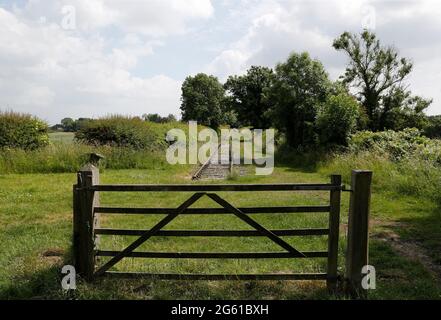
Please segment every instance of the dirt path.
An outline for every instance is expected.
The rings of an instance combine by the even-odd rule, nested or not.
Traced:
[[[401,227],[405,228],[407,226],[405,223],[393,222],[384,222],[375,220],[371,222],[383,227],[386,230],[381,232],[372,234],[372,239],[383,241],[390,245],[395,252],[409,260],[421,263],[425,269],[435,276],[441,283],[441,266],[433,261],[428,252],[428,250],[423,247],[416,241],[404,240],[395,232],[391,228]]]

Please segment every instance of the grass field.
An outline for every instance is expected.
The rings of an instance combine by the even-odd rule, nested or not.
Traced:
[[[49,133],[49,138],[51,142],[58,143],[72,144],[74,141],[74,133],[72,132],[51,132],[53,133]]]
[[[2,254],[0,258],[0,298],[22,298],[45,299],[57,298],[98,299],[120,298],[125,299],[281,299],[330,299],[323,281],[166,281],[101,279],[91,283],[79,282],[77,291],[65,293],[60,288],[61,266],[70,262],[72,226],[72,186],[77,178],[71,173],[50,174],[0,175],[0,240],[2,244]],[[372,198],[372,221],[370,249],[370,263],[377,268],[377,289],[370,292],[369,297],[376,299],[441,299],[441,286],[439,278],[423,263],[409,256],[400,254],[382,235],[394,232],[405,240],[415,240],[429,251],[439,247],[439,209],[432,200],[401,195],[377,188],[375,183]],[[232,260],[142,259],[126,258],[115,266],[115,270],[136,271],[213,273],[294,272],[312,272],[325,271],[326,259]],[[165,251],[268,251],[279,249],[268,240],[257,238],[175,238],[153,237],[138,250]],[[268,193],[221,193],[226,199],[239,206],[262,205],[326,204],[329,194],[317,192],[272,192]],[[161,170],[105,170],[101,174],[101,183],[190,183],[189,168],[179,166]],[[165,194],[161,193],[101,193],[101,205],[113,205],[169,207],[178,205],[189,195],[182,193]],[[233,183],[310,182],[329,182],[326,170],[313,170],[290,166],[279,166],[271,176],[263,177],[251,176],[238,178]],[[232,216],[212,215],[178,217],[167,229],[249,229],[244,223]],[[253,215],[256,220],[270,228],[323,227],[327,225],[327,216],[321,213],[313,215]],[[137,228],[141,229],[151,227],[161,216],[144,217],[114,216],[103,216],[103,227]],[[326,250],[326,237],[286,237],[288,241],[301,250]],[[121,249],[135,238],[102,236],[100,247],[107,249]],[[344,271],[345,236],[342,231],[340,245],[340,272]],[[342,201],[343,229],[347,218],[348,194],[344,192]],[[209,201],[205,199],[197,205],[210,205]]]

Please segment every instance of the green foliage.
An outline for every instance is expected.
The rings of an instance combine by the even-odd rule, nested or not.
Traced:
[[[61,121],[61,125],[64,131],[67,132],[74,132],[75,130],[75,120],[74,120],[71,118],[63,118]]]
[[[437,115],[439,116],[431,116],[427,117],[427,120],[426,125],[424,129],[424,133],[427,137],[432,138],[436,138],[440,139],[441,137],[441,116]]]
[[[91,120],[92,119],[86,118],[79,118],[75,120],[71,118],[63,118],[60,124],[57,124],[51,127],[51,130],[55,131],[74,132],[78,131],[79,130],[84,126],[88,123],[87,122]]]
[[[325,103],[319,109],[316,122],[320,136],[320,145],[346,145],[350,134],[355,130],[357,124],[357,120],[359,116],[359,105],[349,94],[339,93],[341,94],[328,96]]]
[[[418,96],[411,96],[411,93],[400,88],[396,88],[390,95],[383,98],[384,110],[383,115],[380,119],[381,123],[380,127],[384,129],[386,128],[398,131],[408,128],[415,128],[422,129],[426,126],[427,120],[424,110],[428,108],[432,101],[433,100],[428,100]]]
[[[330,82],[327,74],[323,66],[319,61],[311,59],[308,53],[292,53],[285,63],[281,63],[276,66],[275,75],[273,84],[266,94],[268,101],[272,106],[272,110],[270,114],[273,118],[275,127],[285,134],[288,142],[290,146],[295,147],[313,145],[317,143],[317,134],[315,126],[315,121],[317,114],[318,106],[325,102],[330,88]]]
[[[382,46],[374,33],[365,31],[359,36],[345,32],[333,42],[335,50],[344,51],[349,58],[349,62],[343,77],[343,82],[352,86],[358,90],[358,98],[362,103],[369,120],[368,126],[370,130],[377,131],[387,129],[401,129],[405,126],[415,126],[423,112],[430,104],[432,100],[426,100],[420,97],[411,97],[410,92],[406,90],[403,82],[412,70],[412,64],[407,58],[398,58],[398,52],[392,47]]]
[[[148,139],[153,142],[143,148],[134,147],[129,144],[123,144],[119,145],[115,142],[86,144],[71,140],[71,136],[59,138],[60,133],[52,134],[52,141],[50,145],[36,150],[7,149],[0,152],[0,174],[15,173],[48,173],[75,172],[89,160],[88,154],[95,152],[106,156],[100,163],[101,168],[116,169],[171,169],[165,158],[165,150],[167,146],[165,139],[166,133],[173,128],[177,128],[185,131],[189,129],[186,124],[178,122],[173,122],[164,124],[148,123],[139,119],[143,126],[148,127]],[[119,123],[124,122],[129,118],[120,121],[121,117],[110,117],[114,120],[105,119],[95,120],[90,123],[97,121],[101,124],[114,121]],[[128,120],[129,125],[133,120]],[[119,130],[124,126],[118,126]],[[65,136],[69,133],[61,133]]]
[[[348,152],[334,155],[331,161],[324,161],[327,173],[336,172],[343,174],[347,183],[350,179],[349,174],[353,168],[368,169],[374,171],[374,183],[379,190],[385,190],[404,195],[417,196],[433,200],[441,206],[441,195],[438,190],[441,183],[441,141],[430,139],[421,135],[420,131],[416,129],[407,129],[400,132],[391,131],[379,132],[373,132],[367,131],[359,132],[351,136]]]
[[[380,154],[387,155],[393,160],[396,161],[404,159],[417,159],[426,160],[435,164],[441,164],[441,141],[437,140],[433,140],[423,136],[419,130],[414,128],[409,128],[402,131],[398,132],[392,130],[381,132],[362,131],[352,135],[349,145],[350,150],[354,152],[367,151]]]
[[[0,148],[10,148],[14,149],[17,148],[27,150],[34,150],[45,146],[49,144],[48,127],[46,123],[39,119],[30,115],[11,112],[0,112]]]
[[[256,128],[263,129],[269,128],[271,123],[267,113],[270,107],[269,101],[265,101],[263,96],[264,90],[270,87],[273,74],[272,70],[269,68],[257,66],[252,66],[245,75],[239,76],[230,76],[224,86],[230,94],[229,101],[232,110],[237,114],[238,126],[242,127],[249,126]]]
[[[183,122],[192,120],[196,121],[200,124],[208,126],[216,129],[223,124],[228,124],[235,119],[231,113],[231,112],[226,109],[225,90],[223,86],[216,77],[207,75],[203,73],[199,73],[193,77],[191,76],[186,78],[182,85],[181,108]]]
[[[143,114],[142,118],[146,121],[157,123],[164,123],[173,122],[177,121],[176,117],[172,114],[170,114],[166,117],[163,117],[156,113],[154,114]]]
[[[439,186],[441,183],[441,169],[439,164],[414,156],[399,159],[394,159],[390,154],[379,151],[369,151],[351,152],[336,154],[321,163],[319,171],[325,174],[342,174],[345,183],[350,183],[350,174],[353,169],[371,170],[374,172],[373,185],[374,189],[384,192],[390,192],[396,195],[412,196],[435,201],[439,205],[441,205],[441,195],[439,191]]]
[[[110,116],[108,117],[90,121],[74,135],[78,141],[88,144],[95,145],[102,145],[122,147],[128,147],[136,149],[157,149],[158,147],[165,146],[165,133],[161,136],[158,132],[154,130],[150,124],[137,117],[133,118],[121,116]]]

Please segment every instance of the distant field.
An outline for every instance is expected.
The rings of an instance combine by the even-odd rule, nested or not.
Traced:
[[[54,133],[49,133],[49,137],[51,142],[58,142],[69,143],[67,144],[73,143],[74,137],[74,133],[72,132],[52,132]]]

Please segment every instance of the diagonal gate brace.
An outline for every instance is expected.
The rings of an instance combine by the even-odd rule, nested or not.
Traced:
[[[264,227],[244,213],[239,209],[235,207],[225,200],[216,194],[209,193],[206,195],[223,207],[254,228],[280,246],[289,252],[295,257],[306,257],[305,255],[293,247],[288,243],[272,232]]]
[[[155,235],[158,231],[164,227],[185,210],[203,196],[206,194],[204,193],[196,193],[188,199],[177,208],[176,207],[175,211],[169,214],[159,222],[151,229],[147,231],[125,249],[116,255],[106,263],[102,266],[95,272],[95,276],[99,276],[102,275],[113,266],[125,257],[132,252],[142,244],[151,237]]]

